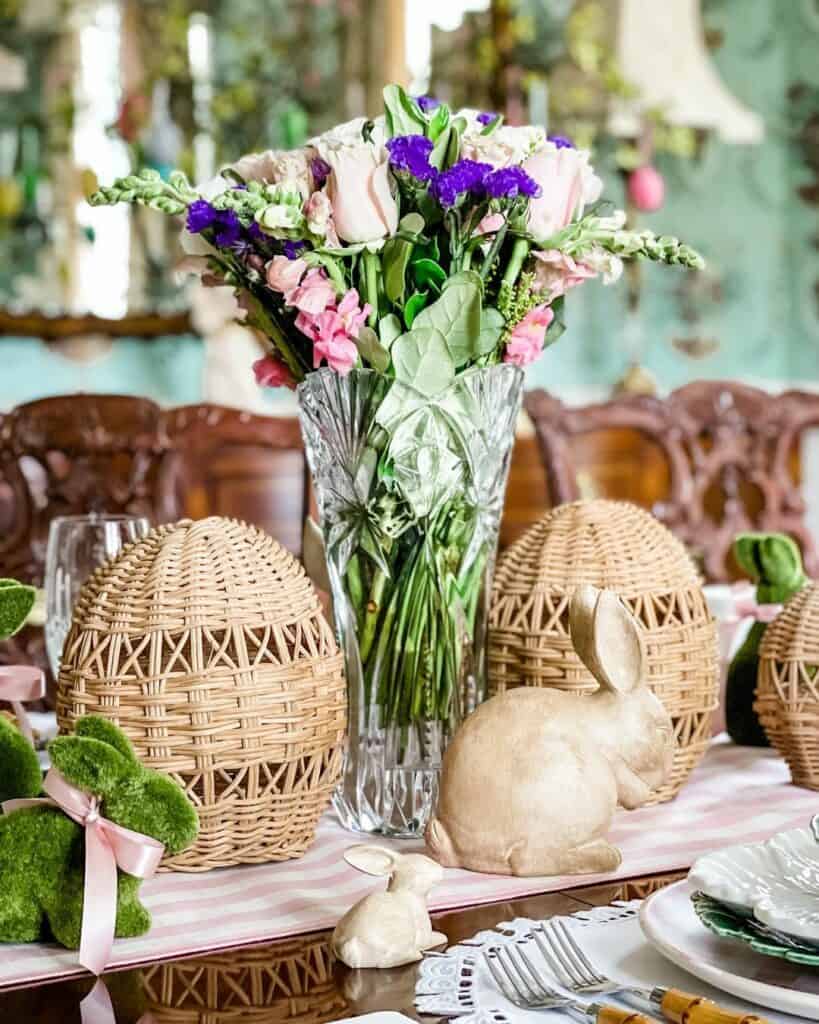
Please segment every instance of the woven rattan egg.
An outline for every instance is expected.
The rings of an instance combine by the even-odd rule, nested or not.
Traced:
[[[708,611],[696,569],[682,544],[653,515],[631,504],[604,500],[590,500],[561,505],[547,513],[504,553],[496,569],[490,615],[488,665],[490,690],[497,693],[514,686],[553,686],[572,691],[593,691],[596,684],[573,650],[568,627],[568,599],[577,585],[588,584],[617,591],[644,629],[649,685],[671,714],[678,746],[671,778],[657,793],[657,801],[673,798],[704,753],[711,737],[711,719],[718,702],[718,660],[716,625]]]
[[[159,527],[95,572],[83,586],[63,652],[58,683],[57,710],[60,729],[70,729],[75,718],[91,713],[111,718],[125,731],[145,765],[174,776],[197,806],[202,829],[195,845],[181,855],[164,861],[164,868],[195,871],[242,863],[261,863],[299,857],[313,840],[316,824],[340,775],[346,707],[342,659],[311,584],[297,560],[263,531],[234,520],[211,518]]]
[[[767,626],[761,645],[756,696],[754,707],[771,744],[782,754],[789,766],[794,784],[819,791],[819,582],[810,582],[794,595],[773,623]]]

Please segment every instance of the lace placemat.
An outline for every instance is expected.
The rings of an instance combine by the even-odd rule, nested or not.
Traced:
[[[490,947],[516,942],[529,934],[536,921],[520,918],[498,925],[496,930],[480,932],[471,939],[451,948],[444,954],[427,956],[421,964],[414,1005],[421,1013],[454,1018],[454,1024],[521,1024],[543,1018],[543,1011],[523,1011],[508,1001],[498,989],[483,959],[482,951]],[[675,987],[713,999],[724,1006],[748,1012],[750,1008],[774,1023],[791,1024],[804,1019],[766,1009],[761,1010],[714,989],[667,961],[646,942],[638,922],[640,900],[579,912],[563,919],[569,923],[582,949],[599,969],[625,983],[651,988],[656,985]],[[528,951],[532,962],[550,974],[534,941]],[[574,1021],[578,1019],[565,1011],[555,1010],[549,1012]]]

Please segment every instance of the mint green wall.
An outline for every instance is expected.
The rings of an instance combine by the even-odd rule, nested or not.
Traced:
[[[718,300],[704,295],[694,302],[703,320],[694,326],[683,323],[679,292],[685,273],[661,267],[647,266],[641,308],[646,345],[640,362],[652,370],[664,391],[694,378],[740,377],[765,382],[819,383],[819,207],[798,198],[796,188],[816,181],[795,141],[805,117],[796,118],[787,90],[799,80],[817,89],[812,105],[816,119],[813,160],[819,160],[819,2],[815,0],[703,0],[705,27],[721,32],[724,40],[712,58],[733,94],[764,117],[767,135],[761,146],[729,146],[709,138],[699,161],[668,160],[661,164],[667,183],[668,200],[663,210],[645,220],[657,232],[678,234],[702,251],[722,293]],[[624,341],[625,289],[591,284],[567,299],[568,331],[532,371],[532,381],[563,393],[608,389],[628,363]],[[671,339],[698,333],[716,337],[720,347],[709,357],[693,361],[671,346]],[[618,183],[607,182],[607,194],[616,199]]]

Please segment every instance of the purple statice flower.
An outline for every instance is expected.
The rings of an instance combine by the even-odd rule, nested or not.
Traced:
[[[226,210],[218,211],[217,217],[214,223],[214,240],[217,245],[224,248],[231,248],[240,240],[242,233],[242,226],[238,216],[234,210]]]
[[[286,240],[283,244],[283,253],[289,260],[293,260],[297,259],[301,252],[305,247],[305,243],[302,241],[296,241]]]
[[[420,182],[428,182],[436,176],[436,170],[428,161],[433,148],[432,140],[420,134],[411,135],[397,136],[387,141],[386,146],[390,154],[389,161],[394,170],[407,172]]]
[[[329,164],[319,156],[315,156],[310,162],[310,168],[313,179],[315,190],[320,190],[324,185],[331,172],[331,168]]]
[[[267,237],[256,221],[252,221],[247,228],[247,234],[252,241],[257,242],[261,242],[266,241]]]
[[[421,95],[416,97],[415,96],[415,101],[423,112],[426,113],[439,107],[441,102],[435,97],[427,95]]]
[[[499,114],[492,112],[482,112],[477,115],[477,121],[483,125],[487,125],[496,120]]]
[[[547,140],[554,144],[558,149],[567,148],[576,148],[573,142],[566,136],[556,134],[554,135],[548,135]]]
[[[193,201],[187,208],[186,226],[188,231],[195,234],[200,233],[214,225],[219,216],[219,212],[210,203],[203,199]]]
[[[468,192],[479,193],[483,192],[483,181],[487,174],[492,171],[492,164],[466,159],[461,159],[454,164],[446,171],[436,176],[433,181],[430,191],[442,206],[451,207],[455,205],[459,196]]]
[[[540,195],[542,190],[536,181],[530,177],[521,166],[511,166],[495,170],[484,177],[483,184],[486,194],[492,198],[514,198],[521,196],[532,198]]]

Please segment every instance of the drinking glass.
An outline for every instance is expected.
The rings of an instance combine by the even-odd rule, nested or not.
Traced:
[[[125,545],[146,535],[150,525],[145,517],[92,513],[87,515],[56,517],[51,521],[48,539],[45,573],[46,607],[45,637],[49,662],[54,678],[58,676],[62,649],[72,621],[73,609],[82,586],[86,580],[99,565],[115,557]]]

